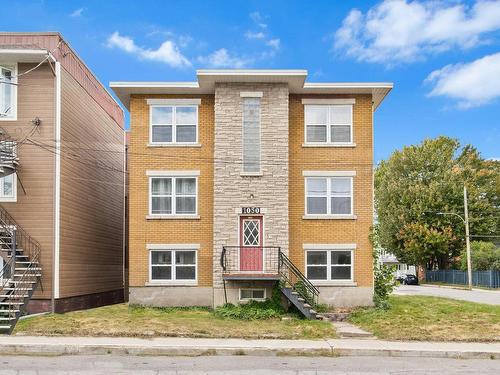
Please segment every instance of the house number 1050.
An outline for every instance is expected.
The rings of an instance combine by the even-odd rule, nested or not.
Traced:
[[[260,207],[242,207],[241,212],[243,214],[260,214],[261,210]]]

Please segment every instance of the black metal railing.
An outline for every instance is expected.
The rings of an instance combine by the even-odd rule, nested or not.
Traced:
[[[306,277],[292,262],[284,253],[280,252],[279,254],[280,262],[280,279],[281,287],[288,287],[299,294],[304,300],[312,306],[314,306],[318,304],[319,291]]]
[[[281,252],[280,247],[267,246],[257,247],[235,246],[224,246],[222,250],[220,261],[221,266],[224,273],[242,273],[240,272],[253,273],[279,274],[280,261],[279,261]]]

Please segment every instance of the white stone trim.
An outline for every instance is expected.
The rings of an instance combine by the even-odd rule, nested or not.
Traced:
[[[357,219],[357,215],[330,215],[326,214],[324,215],[304,215],[303,214],[302,219],[307,220],[355,220]]]
[[[147,244],[146,247],[149,250],[199,250],[200,248],[200,244]]]
[[[305,98],[303,99],[302,100],[302,104],[307,105],[354,105],[355,103],[355,99],[353,98],[341,99],[334,99],[312,98]]]
[[[307,243],[303,244],[303,249],[306,250],[354,250],[357,248],[357,244],[353,243],[339,244],[338,243],[334,244],[316,244]]]
[[[201,100],[200,98],[180,99],[156,99],[148,98],[150,99],[146,99],[147,104],[150,105],[174,105],[172,106],[180,105],[178,106],[187,105],[199,105],[201,104]]]
[[[263,92],[256,92],[242,91],[244,92],[240,92],[240,97],[245,98],[243,97],[256,98],[262,98],[263,96]]]
[[[303,176],[306,177],[355,177],[356,175],[356,171],[303,171]]]
[[[173,177],[182,176],[195,177],[200,175],[200,171],[198,170],[147,170],[146,173],[147,176]]]
[[[303,143],[301,147],[308,148],[352,148],[356,147],[356,143]]]
[[[198,148],[202,146],[200,143],[149,143],[148,142],[147,147],[156,148],[162,148],[181,147],[198,147]]]

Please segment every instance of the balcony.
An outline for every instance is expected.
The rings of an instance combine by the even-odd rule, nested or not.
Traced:
[[[280,247],[258,246],[260,247],[240,246],[224,246],[222,250],[220,261],[223,272],[223,279],[228,280],[280,280],[280,272],[281,264],[280,259],[281,255],[281,251]]]

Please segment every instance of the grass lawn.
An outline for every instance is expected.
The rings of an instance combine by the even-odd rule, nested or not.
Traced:
[[[18,322],[14,334],[20,335],[103,336],[158,337],[245,338],[300,339],[315,339],[335,337],[335,330],[329,322],[304,320],[293,317],[283,320],[278,318],[261,320],[242,320],[217,318],[212,311],[202,308],[178,309],[136,307],[125,304],[120,304],[98,308],[61,314],[51,314],[24,319]]]
[[[362,328],[374,333],[377,337],[383,339],[406,340],[439,341],[480,341],[485,342],[500,341],[500,306],[487,305],[436,297],[412,296],[391,296],[392,307],[386,311],[372,308],[366,309],[357,309],[350,317],[350,321]]]

